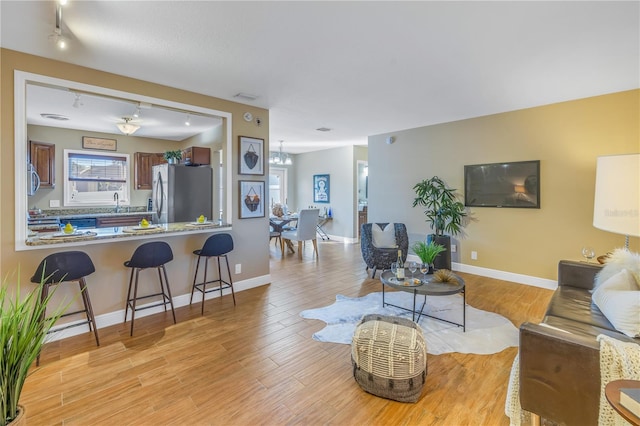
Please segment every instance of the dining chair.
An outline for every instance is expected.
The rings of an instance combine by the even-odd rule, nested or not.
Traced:
[[[299,212],[296,230],[282,231],[281,236],[281,249],[282,255],[284,258],[285,248],[285,244],[289,241],[298,241],[298,257],[302,260],[302,245],[304,241],[311,240],[313,244],[316,257],[318,257],[317,241],[316,236],[316,229],[319,217],[319,209],[304,209]]]

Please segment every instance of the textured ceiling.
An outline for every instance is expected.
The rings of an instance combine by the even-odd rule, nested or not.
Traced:
[[[63,32],[71,41],[66,52],[57,51],[47,39],[55,24],[55,2],[1,1],[1,43],[3,47],[230,100],[241,91],[259,96],[249,104],[270,109],[270,141],[273,149],[283,139],[286,152],[301,152],[355,143],[366,144],[366,136],[631,89],[640,87],[640,2],[559,2],[334,2],[96,1],[69,1],[63,12]],[[331,132],[318,132],[318,127],[329,127]]]

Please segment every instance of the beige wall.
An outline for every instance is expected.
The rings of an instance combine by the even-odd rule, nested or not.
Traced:
[[[596,229],[592,224],[596,158],[601,155],[632,153],[640,152],[640,89],[455,122],[373,136],[369,138],[369,222],[389,221],[406,223],[410,233],[425,234],[431,232],[420,209],[411,207],[414,196],[413,185],[423,179],[436,175],[442,178],[453,188],[464,189],[463,165],[528,160],[541,160],[541,209],[471,208],[472,222],[466,227],[466,235],[458,240],[459,252],[456,260],[464,264],[554,280],[559,259],[581,260],[581,247],[587,245],[593,246],[599,255],[624,245],[624,237]],[[631,238],[631,250],[639,251],[638,238]],[[384,143],[387,136],[395,136],[396,142],[390,145]],[[470,251],[477,251],[479,260],[471,260]]]
[[[264,139],[268,145],[269,117],[266,110],[155,84],[8,50],[1,49],[1,101],[0,197],[3,201],[3,207],[0,211],[0,275],[5,276],[20,266],[24,287],[29,288],[27,281],[42,258],[60,249],[45,249],[16,252],[14,248],[14,174],[14,69],[173,101],[233,113],[232,133],[233,179],[229,187],[233,196],[233,235],[236,247],[230,257],[231,264],[242,263],[242,274],[234,275],[234,280],[248,282],[265,281],[269,273],[268,218],[238,220],[238,135],[245,135]],[[93,259],[97,270],[90,278],[89,285],[96,315],[123,309],[128,278],[126,269],[122,264],[131,254],[141,241],[128,241],[82,247]],[[194,263],[193,249],[201,247],[208,234],[165,238],[174,250],[174,260],[167,267],[174,297],[190,292]],[[263,119],[260,127],[240,119],[246,110]],[[266,176],[248,177],[243,175],[242,180],[265,180]],[[69,288],[62,288],[61,293],[71,292]]]

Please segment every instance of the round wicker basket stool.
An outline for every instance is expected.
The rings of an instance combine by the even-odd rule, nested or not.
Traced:
[[[420,397],[426,378],[427,371],[426,354],[426,345],[421,328],[411,320],[399,317],[372,314],[364,316],[356,328],[352,342],[352,361],[354,378],[363,390],[372,394],[389,399],[404,402],[416,402]]]

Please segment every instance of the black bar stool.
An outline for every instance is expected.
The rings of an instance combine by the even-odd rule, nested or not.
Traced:
[[[228,260],[227,253],[231,252],[234,248],[232,236],[226,233],[218,233],[209,237],[205,242],[202,248],[192,252],[198,256],[191,295],[190,304],[191,306],[194,293],[195,290],[202,292],[201,314],[204,314],[204,308],[205,294],[214,291],[219,291],[222,298],[222,290],[230,288],[232,294],[234,305],[236,305],[235,295],[233,287],[233,283]],[[217,257],[218,273],[218,279],[207,281],[207,274],[208,260],[212,257]],[[201,257],[205,257],[204,279],[201,283],[196,283],[200,261]],[[228,273],[229,281],[222,280],[220,260],[221,256],[225,259]],[[219,283],[219,287],[206,290],[206,284]]]
[[[65,252],[60,252],[49,255],[42,260],[30,281],[39,285],[42,281],[43,288],[41,292],[41,299],[44,300],[48,295],[49,287],[63,282],[78,282],[84,306],[83,310],[65,313],[61,317],[84,313],[87,319],[78,323],[74,323],[58,329],[55,331],[81,325],[88,324],[89,330],[94,332],[97,346],[100,346],[98,333],[94,315],[86,283],[85,277],[95,272],[95,267],[91,259],[86,253],[79,251],[69,251]],[[40,356],[38,355],[36,364],[39,365],[39,360]]]
[[[166,313],[168,303],[171,308],[175,325],[176,317],[165,267],[164,265],[173,259],[173,254],[171,248],[166,242],[158,241],[143,244],[135,250],[130,260],[124,262],[124,266],[132,268],[130,278],[128,289],[127,301],[125,309],[125,323],[127,319],[128,308],[132,310],[130,335],[132,336],[134,327],[135,311],[163,305]],[[160,292],[148,295],[138,297],[138,279],[140,271],[149,268],[157,268],[160,285]],[[141,307],[136,306],[137,300],[153,297],[161,296],[163,300],[154,304]],[[131,295],[134,272],[135,274],[135,284],[133,288],[133,298]]]

